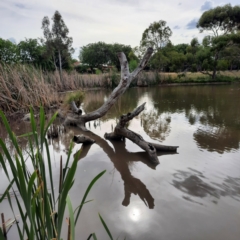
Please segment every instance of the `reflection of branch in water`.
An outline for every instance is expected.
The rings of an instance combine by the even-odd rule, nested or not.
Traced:
[[[139,196],[142,201],[150,208],[154,208],[154,199],[151,195],[145,184],[141,182],[141,180],[136,178],[131,175],[129,168],[129,163],[137,161],[141,161],[148,166],[153,169],[157,166],[152,164],[146,160],[147,156],[147,153],[143,152],[132,153],[127,151],[125,144],[125,142],[113,141],[112,142],[114,149],[108,144],[109,143],[97,135],[91,132],[84,132],[84,134],[96,141],[96,144],[98,144],[108,156],[114,165],[114,166],[119,172],[124,182],[124,187],[125,195],[124,199],[122,203],[124,206],[128,206],[130,202],[130,198],[132,193]],[[83,144],[81,148],[81,153],[79,157],[79,160],[85,157],[90,149],[91,145],[87,145]]]

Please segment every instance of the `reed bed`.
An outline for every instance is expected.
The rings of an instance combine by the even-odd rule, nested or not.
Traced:
[[[49,108],[60,103],[60,99],[59,92],[73,91],[82,89],[95,88],[113,88],[117,86],[120,80],[120,74],[115,72],[100,74],[80,74],[75,71],[68,72],[64,71],[61,79],[58,71],[52,72],[46,72],[40,69],[37,69],[30,65],[12,65],[0,64],[0,108],[5,112],[29,111],[29,107],[38,108],[42,106],[45,108]],[[136,86],[145,86],[162,84],[192,82],[205,82],[210,81],[209,76],[201,73],[192,73],[188,72],[183,74],[175,73],[149,72],[141,72],[136,79],[132,82],[131,87]],[[240,72],[236,71],[227,71],[223,72],[219,72],[217,80],[223,81],[240,80]]]

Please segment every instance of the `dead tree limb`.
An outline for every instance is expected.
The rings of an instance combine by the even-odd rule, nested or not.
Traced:
[[[161,151],[167,151],[176,152],[178,146],[166,146],[155,143],[151,143],[144,140],[141,135],[138,134],[130,130],[125,127],[127,122],[128,122],[141,113],[144,109],[145,103],[141,105],[132,112],[121,116],[117,125],[112,133],[105,133],[104,137],[107,139],[116,140],[120,140],[123,138],[127,138],[136,144],[141,148],[147,152],[150,158],[153,163],[159,163],[159,162],[156,151],[160,150]]]
[[[105,103],[98,109],[92,112],[83,115],[77,116],[67,116],[64,123],[66,125],[74,125],[78,127],[84,131],[88,131],[85,126],[85,123],[99,118],[105,115],[108,111],[115,103],[118,99],[127,89],[133,80],[147,64],[153,52],[153,48],[148,48],[143,58],[136,69],[131,73],[129,71],[128,62],[126,57],[124,53],[118,53],[118,57],[120,62],[121,68],[121,79],[119,84],[113,91]],[[75,104],[72,104],[72,108],[73,106]],[[75,107],[74,108],[76,111]]]

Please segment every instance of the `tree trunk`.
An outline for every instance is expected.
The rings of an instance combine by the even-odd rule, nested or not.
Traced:
[[[81,129],[85,131],[88,131],[85,126],[85,123],[99,118],[105,115],[108,111],[115,103],[118,99],[127,89],[133,80],[147,64],[153,52],[153,48],[148,48],[148,49],[143,58],[140,62],[137,68],[131,73],[130,74],[127,59],[124,53],[118,53],[118,57],[120,62],[121,68],[121,79],[119,84],[113,91],[105,103],[98,109],[92,112],[79,116],[67,116],[64,123],[66,125],[75,125]]]
[[[215,55],[214,62],[214,66],[212,75],[212,79],[214,80],[216,76],[217,67],[217,63],[219,56],[219,50]]]
[[[59,72],[62,85],[63,84],[62,73],[62,62],[60,50],[58,50],[59,64]]]

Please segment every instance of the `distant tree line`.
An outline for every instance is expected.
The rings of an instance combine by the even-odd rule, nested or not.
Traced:
[[[193,38],[189,44],[184,43],[175,45],[171,43],[172,30],[168,27],[166,22],[162,20],[153,23],[143,32],[141,41],[139,47],[132,48],[131,46],[117,43],[109,44],[102,42],[91,43],[85,46],[80,49],[79,58],[81,65],[77,66],[76,70],[81,73],[90,72],[94,73],[96,69],[103,71],[106,66],[110,66],[120,70],[120,66],[117,56],[117,52],[124,52],[129,62],[130,71],[134,69],[137,65],[139,60],[143,55],[147,47],[152,47],[154,51],[153,57],[146,68],[156,71],[172,72],[199,71],[210,76],[214,79],[218,70],[228,70],[240,69],[240,6],[232,6],[228,4],[226,5],[217,7],[204,12],[198,21],[197,26],[201,33],[204,32],[209,34],[203,38],[201,44],[197,38]],[[44,17],[42,21],[42,26],[44,38],[40,39],[26,39],[17,44],[11,42],[0,38],[0,62],[9,63],[13,63],[32,64],[45,70],[59,70],[61,76],[62,69],[69,70],[73,69],[73,60],[71,56],[74,51],[72,47],[72,38],[68,36],[69,31],[58,11],[57,10],[52,18],[52,27],[48,17]]]

